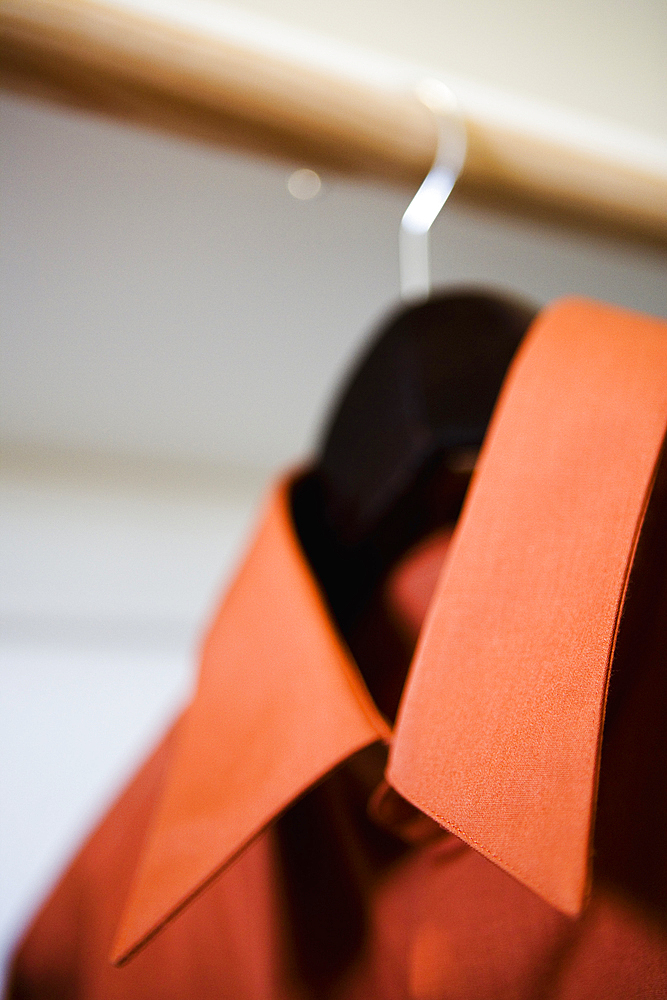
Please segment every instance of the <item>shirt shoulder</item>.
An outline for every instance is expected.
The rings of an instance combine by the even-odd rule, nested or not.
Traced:
[[[170,729],[88,838],[48,897],[17,948],[10,975],[8,997],[55,997],[72,996],[86,969],[101,968],[114,972],[107,958],[147,831],[171,757],[180,718]]]

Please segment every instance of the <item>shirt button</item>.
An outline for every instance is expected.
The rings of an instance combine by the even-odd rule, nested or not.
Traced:
[[[419,846],[450,836],[439,824],[408,802],[383,779],[371,797],[368,804],[368,814],[378,825],[391,832],[410,845]]]

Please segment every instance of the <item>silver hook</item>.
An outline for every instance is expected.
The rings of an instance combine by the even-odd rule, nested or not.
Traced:
[[[416,95],[426,107],[434,113],[438,128],[438,139],[436,153],[432,167],[402,217],[399,234],[399,262],[401,298],[405,301],[427,298],[430,292],[429,231],[449,196],[464,165],[467,145],[466,130],[456,98],[450,89],[439,80],[429,78],[420,82],[416,88]]]

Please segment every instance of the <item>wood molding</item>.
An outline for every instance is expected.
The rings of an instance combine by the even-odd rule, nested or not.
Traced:
[[[342,55],[319,62],[300,33],[294,31],[294,44],[286,46],[226,29],[227,10],[221,5],[213,27],[195,16],[197,7],[184,1],[158,14],[139,4],[94,0],[3,0],[0,14],[4,86],[208,142],[229,145],[319,168],[416,188],[433,159],[436,140],[435,122],[411,91],[406,65],[396,63],[396,74],[365,74]],[[506,113],[501,100],[487,101],[457,88],[468,130],[469,152],[456,196],[500,205],[517,212],[543,215],[566,224],[607,229],[623,236],[667,244],[667,144],[592,123],[588,128],[573,114],[571,129],[548,108]]]

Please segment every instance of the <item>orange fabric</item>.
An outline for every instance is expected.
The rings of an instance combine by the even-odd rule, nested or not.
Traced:
[[[62,881],[29,933],[15,963],[12,998],[74,996],[83,998],[272,997],[502,998],[667,997],[667,934],[656,917],[599,885],[585,914],[576,921],[590,878],[590,844],[609,668],[628,577],[667,422],[667,323],[584,302],[564,302],[548,309],[534,324],[507,380],[418,645],[393,735],[380,715],[331,619],[294,533],[285,483],[274,494],[258,537],[205,643],[199,689],[173,734],[111,812]],[[422,614],[442,537],[411,559],[388,585],[410,629]],[[649,655],[664,647],[665,623],[658,614],[645,623]],[[378,741],[392,743],[386,782]],[[651,673],[649,695],[657,702],[662,689]],[[338,955],[336,970],[324,968],[329,951]]]
[[[390,573],[385,587],[387,604],[399,627],[409,641],[413,643],[417,640],[441,572],[443,562],[451,543],[452,529],[448,528],[438,532],[413,548]]]
[[[168,769],[173,742],[171,737],[145,766],[84,848],[28,932],[15,961],[8,994],[11,1000],[319,1000],[559,1000],[658,1000],[667,996],[667,935],[618,897],[598,891],[580,921],[569,920],[455,837],[443,836],[388,860],[364,888],[367,913],[364,945],[333,986],[306,980],[295,957],[294,912],[284,891],[285,869],[275,825],[259,836],[217,880],[130,961],[118,969],[108,961],[109,950],[147,826]],[[319,884],[313,906],[320,920],[325,922],[331,900]]]
[[[589,852],[607,681],[625,587],[667,423],[667,338],[664,323],[596,305],[572,301],[543,312],[526,338],[504,387],[423,633],[397,725],[388,774],[389,781],[408,799],[566,913],[579,913],[590,877]]]
[[[196,893],[285,807],[336,765],[367,744],[389,736],[389,728],[376,709],[350,657],[334,629],[291,528],[286,485],[274,497],[258,537],[211,630],[203,652],[201,675],[194,701],[185,716],[160,804],[154,819],[114,949],[114,961],[125,959]]]

